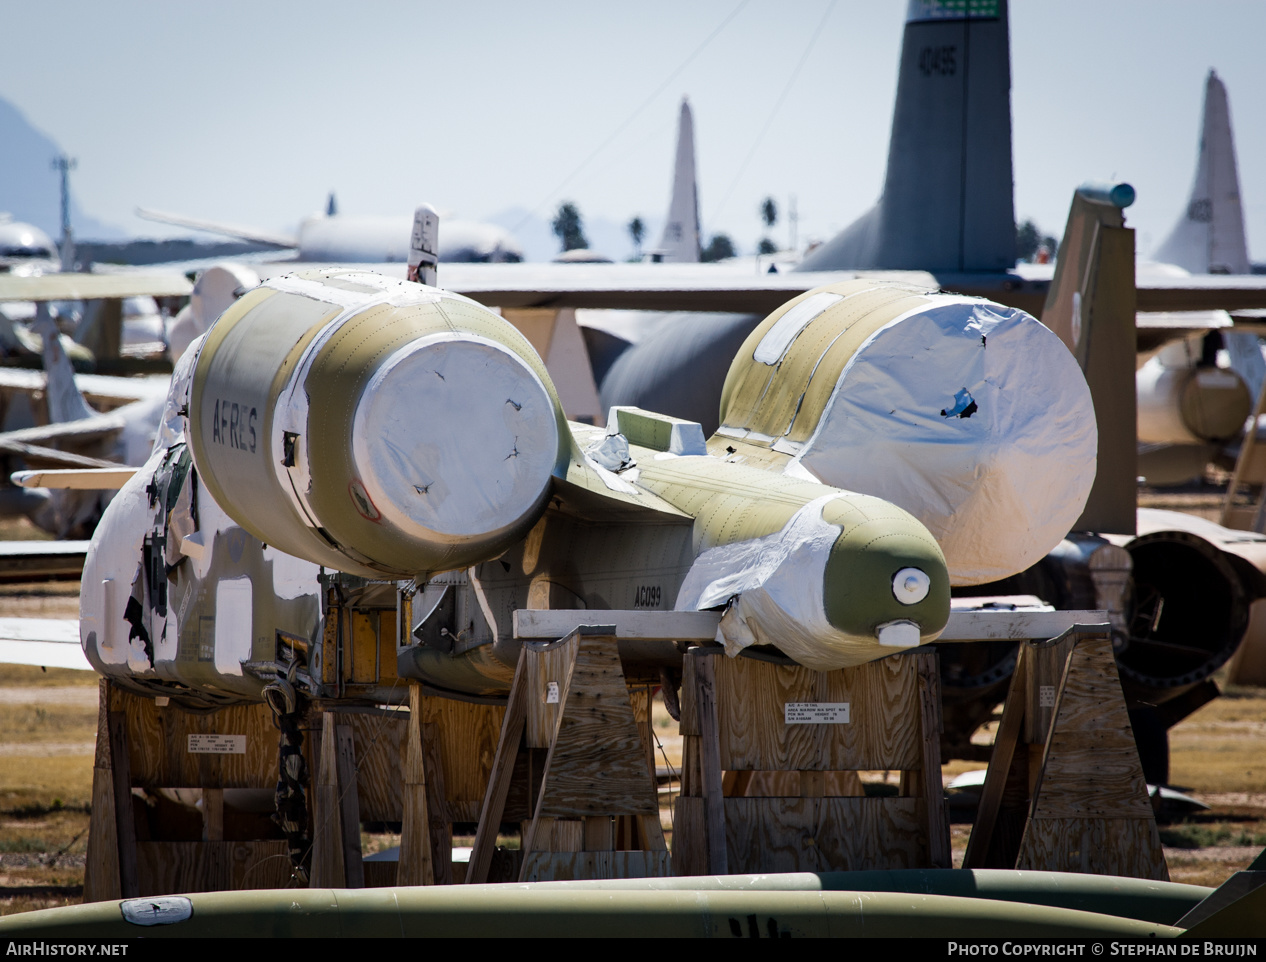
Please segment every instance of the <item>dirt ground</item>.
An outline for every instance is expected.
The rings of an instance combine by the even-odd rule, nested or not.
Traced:
[[[97,677],[86,672],[4,665],[0,670],[0,873],[0,915],[80,902],[82,897],[97,701]],[[1170,731],[1172,785],[1210,806],[1207,811],[1161,826],[1161,836],[1172,880],[1215,886],[1250,863],[1266,845],[1266,689],[1231,689]],[[0,616],[77,617],[78,583],[0,585]],[[652,727],[658,742],[657,765],[680,770],[682,741],[675,725],[657,698]],[[955,862],[961,863],[971,825],[951,826]],[[981,765],[952,760],[942,769],[945,781]],[[367,854],[399,841],[389,836],[365,836]],[[674,787],[660,790],[665,829],[671,831],[670,803]],[[882,781],[883,772],[869,776]]]

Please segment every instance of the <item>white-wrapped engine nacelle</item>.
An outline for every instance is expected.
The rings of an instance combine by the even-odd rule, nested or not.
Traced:
[[[1090,392],[1073,356],[1055,335],[1029,314],[991,302],[866,281],[850,281],[806,293],[772,314],[753,331],[735,357],[722,391],[720,439],[732,439],[733,456],[783,465],[784,472],[885,499],[913,514],[938,539],[955,586],[995,581],[1028,568],[1058,544],[1083,511],[1095,474],[1098,435]]]
[[[356,270],[310,271],[275,279],[243,297],[209,332],[198,359],[190,399],[191,449],[202,480],[225,511],[260,539],[298,557],[365,577],[405,577],[466,566],[495,556],[526,534],[544,509],[553,472],[564,469],[568,451],[566,423],[545,367],[527,341],[507,322],[470,299]]]

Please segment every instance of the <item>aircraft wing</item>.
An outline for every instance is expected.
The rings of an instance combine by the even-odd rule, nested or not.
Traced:
[[[66,272],[35,275],[0,274],[0,301],[88,300],[137,296],[188,296],[192,291],[192,284],[184,275],[177,273],[126,273],[94,274]]]
[[[0,541],[0,581],[13,582],[40,580],[51,578],[80,578],[90,542],[85,540],[24,541]]]
[[[73,381],[88,402],[96,408],[109,410],[136,401],[166,396],[171,380],[165,375],[138,377],[122,377],[94,374],[76,374]],[[47,390],[46,375],[40,370],[0,367],[0,393],[16,393],[33,394]]]
[[[80,645],[78,620],[72,619],[0,618],[0,663],[93,670]]]
[[[517,308],[603,308],[660,311],[716,311],[766,314],[807,290],[860,276],[907,283],[930,290],[937,288],[936,280],[930,273],[915,271],[860,272],[848,271],[789,273],[757,273],[753,265],[707,264],[442,264],[439,273],[439,285],[490,306]]]
[[[96,461],[97,465],[71,468],[38,469],[14,472],[11,477],[14,483],[20,487],[84,490],[118,490],[136,473],[139,468],[119,465],[87,458],[80,458],[84,461]],[[26,456],[28,462],[36,459]]]
[[[44,447],[56,445],[82,445],[114,437],[124,429],[126,423],[124,418],[114,412],[63,422],[0,433],[0,449],[16,450],[13,445],[34,445]]]
[[[285,249],[297,247],[299,241],[296,237],[283,235],[227,223],[198,219],[156,210],[137,207],[136,215],[147,220],[200,230]]]
[[[984,297],[1040,315],[1051,283],[1050,272],[1018,271],[965,273],[910,271],[855,271],[756,273],[749,261],[744,266],[716,264],[443,264],[438,278],[441,286],[490,306],[513,308],[602,308],[665,311],[709,311],[766,314],[807,290],[858,277]],[[1219,324],[1207,318],[1173,318],[1175,312],[1242,311],[1266,309],[1266,275],[1193,275],[1185,277],[1142,277],[1137,282],[1140,327],[1202,329]],[[1153,324],[1147,315],[1164,315]]]

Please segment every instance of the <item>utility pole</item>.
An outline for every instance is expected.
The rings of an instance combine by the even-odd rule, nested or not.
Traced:
[[[51,165],[52,169],[60,173],[61,233],[60,250],[62,271],[70,271],[74,269],[74,248],[73,235],[70,221],[69,172],[77,167],[77,160],[64,154],[54,158]]]
[[[798,236],[798,215],[796,197],[793,193],[790,197],[788,217],[790,232],[790,248],[793,252],[797,250]]]

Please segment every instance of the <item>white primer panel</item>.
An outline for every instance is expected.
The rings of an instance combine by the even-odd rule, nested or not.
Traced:
[[[227,675],[242,675],[241,662],[250,658],[253,638],[253,589],[249,578],[238,578],[219,582],[216,591],[216,616],[214,632],[215,644],[214,663],[218,672]]]
[[[842,295],[826,292],[819,292],[792,308],[777,321],[764,336],[753,353],[754,360],[769,365],[775,364],[783,357],[790,345],[806,326],[837,302],[843,299]]]

